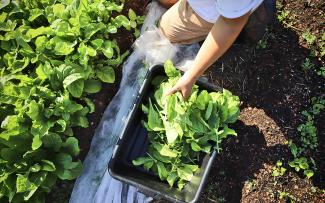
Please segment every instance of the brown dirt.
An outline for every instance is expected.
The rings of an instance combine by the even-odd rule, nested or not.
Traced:
[[[309,31],[312,34],[317,38],[313,44],[309,44],[301,37],[299,42],[303,47],[315,50],[318,57],[320,57],[320,52],[325,49],[325,39],[322,40],[322,36],[324,35],[325,29],[325,1],[319,0],[298,0],[300,1],[292,0],[278,0],[278,6],[280,10],[284,10],[289,11],[289,19],[287,20],[286,27],[290,28],[296,32],[301,36],[305,32]],[[325,54],[322,58],[323,65],[325,65],[324,60]]]
[[[263,49],[252,48],[248,45],[234,45],[223,58],[211,67],[206,76],[215,84],[226,88],[240,96],[242,103],[239,121],[233,126],[239,137],[234,137],[223,143],[223,151],[218,157],[212,169],[203,195],[200,202],[290,202],[290,198],[296,202],[325,202],[325,174],[324,161],[325,153],[325,142],[324,135],[325,131],[324,112],[316,120],[319,144],[318,149],[309,154],[316,162],[317,171],[314,177],[309,180],[303,178],[302,173],[297,173],[288,166],[288,160],[292,159],[287,143],[288,139],[299,140],[297,126],[304,122],[301,112],[309,107],[309,99],[314,96],[324,96],[325,80],[319,76],[312,70],[306,72],[302,70],[301,65],[305,58],[309,57],[311,51],[301,38],[300,32],[291,28],[286,28],[283,24],[276,22],[273,28],[267,32],[267,47]],[[321,8],[324,16],[324,1],[312,1],[314,6],[321,6],[309,10],[303,9],[304,1],[286,1],[286,9],[300,16],[293,25],[302,30],[310,27],[312,34],[324,32],[324,21],[316,23]],[[272,176],[272,169],[277,160],[282,160],[287,171],[283,176],[276,178]],[[319,67],[325,61],[320,61],[314,58],[313,62]],[[280,198],[280,192],[287,192],[287,197]]]

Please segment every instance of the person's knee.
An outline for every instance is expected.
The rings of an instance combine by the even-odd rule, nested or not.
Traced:
[[[163,7],[168,8],[169,8],[175,4],[178,0],[158,0],[158,1]]]

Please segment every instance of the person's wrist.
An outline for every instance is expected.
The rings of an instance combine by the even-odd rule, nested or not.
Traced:
[[[189,71],[186,71],[183,76],[188,82],[188,83],[193,84],[197,81],[198,77],[193,74]]]

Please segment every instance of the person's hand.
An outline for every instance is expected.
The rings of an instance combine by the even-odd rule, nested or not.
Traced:
[[[182,95],[185,101],[189,98],[190,94],[191,94],[192,88],[196,80],[197,79],[192,79],[185,73],[178,81],[175,85],[175,86],[168,90],[167,91],[165,94],[167,96],[179,91]]]

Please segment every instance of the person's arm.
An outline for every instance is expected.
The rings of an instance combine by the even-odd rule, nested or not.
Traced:
[[[190,96],[193,85],[199,77],[203,74],[205,70],[224,54],[233,43],[243,28],[246,23],[249,16],[249,12],[243,16],[233,19],[228,19],[224,17],[220,17],[214,25],[201,47],[193,63],[191,68],[183,75],[174,87],[167,91],[166,95],[169,95],[179,91],[181,92],[185,100]]]

